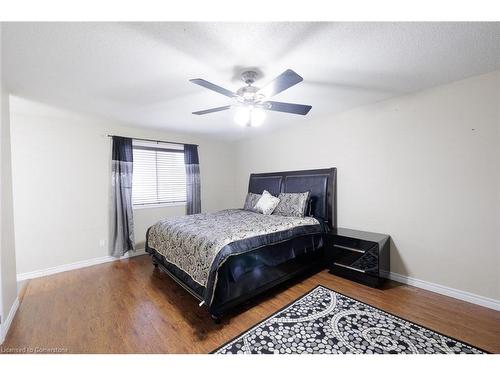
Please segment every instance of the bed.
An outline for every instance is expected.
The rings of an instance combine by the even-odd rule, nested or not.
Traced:
[[[336,226],[336,168],[251,174],[247,192],[261,194],[265,190],[276,196],[280,193],[298,193],[309,191],[309,217],[288,217],[276,215],[266,215],[242,209],[232,209],[166,219],[160,221],[148,229],[146,236],[146,250],[152,257],[153,264],[165,272],[181,286],[207,307],[213,319],[219,320],[221,316],[229,310],[272,288],[300,275],[320,269],[324,266],[323,246],[325,233]]]

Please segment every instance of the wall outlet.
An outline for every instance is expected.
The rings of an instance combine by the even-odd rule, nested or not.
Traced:
[[[99,242],[100,249],[101,248],[105,248],[106,242],[106,240],[105,239],[101,239]]]

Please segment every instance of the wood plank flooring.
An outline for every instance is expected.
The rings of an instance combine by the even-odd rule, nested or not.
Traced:
[[[198,307],[197,301],[162,272],[154,269],[148,256],[138,257],[104,264],[32,280],[25,285],[20,306],[1,351],[5,352],[14,348],[22,352],[26,348],[56,349],[71,353],[208,353],[260,321],[316,286],[320,284],[404,318],[494,353],[500,353],[500,312],[481,307],[420,289],[390,282],[381,290],[367,287],[332,275],[324,271],[267,294],[253,303],[244,307],[218,325],[211,320],[206,309]]]

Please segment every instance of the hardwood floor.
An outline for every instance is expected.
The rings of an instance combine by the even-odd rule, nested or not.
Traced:
[[[197,301],[162,272],[154,269],[148,256],[139,256],[132,259],[113,262],[32,280],[25,285],[21,303],[3,347],[3,352],[16,350],[23,352],[24,348],[52,348],[71,353],[208,353],[316,286],[320,284],[442,333],[464,341],[491,352],[500,353],[500,312],[478,306],[416,288],[390,282],[381,290],[368,287],[334,276],[324,271],[268,294],[217,325],[210,318],[206,309],[198,307]]]

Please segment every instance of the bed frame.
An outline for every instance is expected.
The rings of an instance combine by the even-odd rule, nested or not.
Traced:
[[[248,192],[260,194],[265,190],[276,196],[281,192],[288,193],[310,191],[310,209],[311,215],[324,222],[328,231],[336,227],[336,167],[328,169],[321,169],[266,173],[251,174],[249,179]],[[283,263],[263,270],[262,283],[257,282],[253,288],[238,295],[236,294],[227,300],[217,300],[217,284],[213,302],[209,308],[210,313],[212,318],[218,321],[222,314],[260,294],[299,276],[310,272],[317,271],[325,267],[325,260],[321,249]],[[202,292],[193,289],[171,271],[171,266],[152,249],[148,248],[147,233],[146,240],[146,251],[152,255],[153,264],[162,270],[197,299],[203,301]],[[272,244],[265,247],[265,251],[272,251],[285,244]],[[238,289],[236,282],[233,288]],[[234,258],[244,255],[235,255]],[[223,266],[218,270],[221,272]]]

